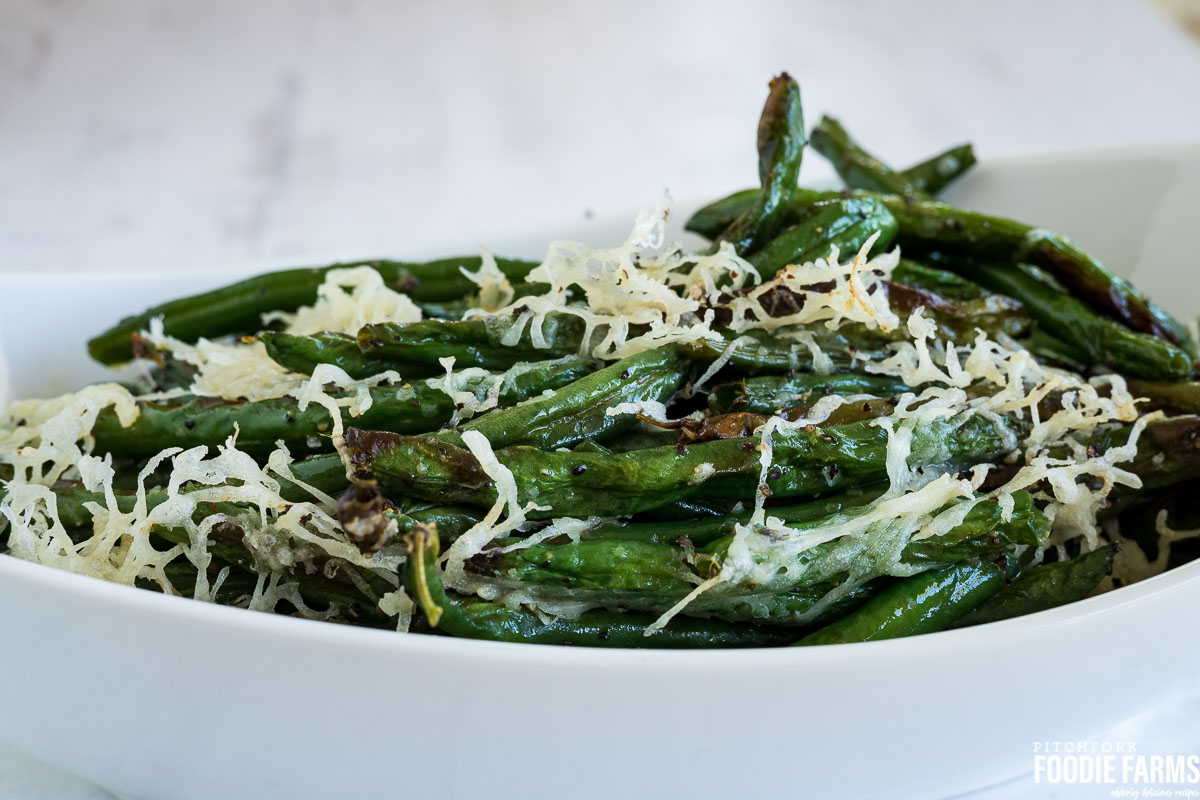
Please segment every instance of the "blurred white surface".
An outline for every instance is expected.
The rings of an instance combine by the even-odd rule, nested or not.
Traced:
[[[182,268],[253,257],[376,249],[396,253],[473,249],[503,232],[599,212],[635,209],[667,187],[679,198],[713,197],[754,181],[754,126],[770,75],[786,68],[802,82],[809,117],[833,110],[870,146],[901,165],[959,140],[974,140],[981,156],[1059,147],[1200,138],[1200,51],[1152,9],[1132,0],[989,0],[973,2],[771,2],[447,3],[151,1],[5,0],[0,13],[0,270]],[[829,174],[814,156],[805,175]]]
[[[376,251],[397,255],[468,251],[515,230],[539,229],[589,213],[633,210],[666,188],[684,199],[715,196],[754,182],[754,125],[769,76],[785,68],[801,80],[810,121],[826,110],[839,115],[868,146],[901,165],[961,140],[973,140],[981,157],[1056,147],[1200,139],[1200,51],[1165,20],[1135,0],[1036,0],[683,3],[396,3],[191,0],[165,3],[3,0],[0,17],[0,271],[135,269],[185,269],[248,258]],[[1141,739],[1148,749],[1200,750],[1200,698],[1173,698],[1104,738]],[[93,798],[108,796],[0,747],[0,798]],[[1100,796],[1049,792],[1022,780],[978,794],[979,798]],[[805,163],[809,180],[831,174],[815,156]]]

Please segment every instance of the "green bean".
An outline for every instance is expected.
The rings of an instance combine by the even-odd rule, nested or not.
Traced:
[[[605,443],[606,451],[610,453],[618,453],[664,446],[674,446],[678,439],[678,434],[674,431],[639,422],[628,430],[617,435]]]
[[[914,184],[914,180],[906,174],[894,171],[880,160],[866,152],[848,133],[839,121],[824,115],[812,131],[811,146],[831,162],[845,183],[850,187],[871,190],[914,198],[925,199],[931,195]]]
[[[966,562],[941,569],[924,572],[900,581],[882,591],[856,611],[801,639],[795,644],[802,646],[870,641],[916,635],[943,630],[974,608],[995,595],[1004,587],[1006,581],[1017,574],[1019,562],[1016,557],[1001,555],[997,561],[981,560],[977,563]]]
[[[315,301],[318,288],[332,269],[368,265],[376,269],[392,289],[410,294],[416,301],[443,301],[457,299],[475,290],[475,285],[460,273],[460,268],[479,269],[481,257],[473,256],[418,263],[378,260],[338,264],[325,267],[291,269],[263,274],[216,289],[165,303],[128,318],[90,340],[87,347],[91,356],[103,364],[115,364],[133,357],[132,335],[148,328],[151,319],[162,316],[164,333],[188,342],[230,334],[254,333],[262,328],[262,314],[273,311],[292,311]],[[497,258],[498,267],[511,278],[523,278],[536,264],[532,262]]]
[[[232,401],[213,398],[138,402],[140,414],[130,426],[123,428],[112,409],[101,411],[92,430],[96,452],[125,457],[148,457],[170,446],[188,447],[223,444],[236,430],[238,448],[251,453],[265,453],[274,449],[278,441],[284,440],[293,452],[329,449],[330,413],[324,406],[311,402],[303,411],[296,399],[287,396],[254,402]],[[404,433],[420,433],[433,430],[450,420],[455,411],[455,400],[441,388],[428,385],[427,381],[416,381],[409,385],[372,388],[370,407],[356,418],[343,411],[343,421],[367,428]],[[591,360],[573,357],[556,361],[543,362],[505,377],[500,384],[499,403],[508,407],[543,392],[561,388],[593,371]],[[481,401],[499,378],[487,375],[469,379],[462,387]]]
[[[476,297],[461,298],[436,302],[428,301],[415,303],[420,307],[425,318],[441,319],[452,321],[460,320],[467,311],[478,307]],[[517,282],[512,284],[514,299],[541,294],[545,292],[545,284]]]
[[[812,418],[819,401],[798,403],[787,408],[778,409],[769,415],[739,411],[696,418],[690,417],[669,424],[680,433],[678,445],[685,446],[712,440],[742,438],[750,435],[768,422],[771,416],[777,416],[785,420],[795,422]],[[832,428],[890,415],[897,404],[897,398],[868,398],[842,404],[831,411],[819,422],[806,423],[815,428]]]
[[[389,370],[403,368],[404,378],[430,377],[443,373],[444,369],[436,363],[407,363],[399,365],[393,360],[362,352],[355,337],[337,332],[325,332],[303,335],[266,331],[259,336],[270,358],[290,371],[310,375],[320,364],[330,364],[340,368],[353,379],[365,379]],[[472,365],[458,364],[459,368]]]
[[[901,258],[899,262],[890,275],[891,281],[933,291],[942,297],[952,300],[973,300],[987,297],[991,293],[979,284],[952,272],[907,259]]]
[[[815,364],[810,345],[798,339],[784,338],[789,333],[804,337],[826,355],[834,368],[840,371],[851,369],[863,359],[879,359],[891,352],[888,345],[903,334],[897,333],[890,334],[849,323],[834,331],[821,324],[806,326],[792,326],[782,331],[770,332],[754,329],[738,334],[727,332],[679,345],[680,352],[687,357],[699,361],[710,362],[724,355],[728,355],[728,363],[751,374],[785,372],[789,370],[813,371]]]
[[[906,383],[896,378],[845,373],[829,374],[796,372],[788,375],[765,375],[748,378],[742,381],[714,386],[709,393],[709,409],[715,413],[742,411],[760,414],[773,414],[783,408],[814,401],[831,394],[841,395],[866,394],[881,397],[897,395],[910,390]]]
[[[1094,313],[1081,301],[1048,285],[1022,266],[1002,265],[975,262],[964,269],[973,279],[990,289],[1018,299],[1048,332],[1088,359],[1086,364],[1108,366],[1126,374],[1151,379],[1185,378],[1192,370],[1192,359],[1185,351],[1160,338],[1136,332],[1113,320]]]
[[[836,170],[848,186],[922,199],[927,199],[936,194],[976,163],[972,146],[968,144],[958,145],[902,171],[895,171],[882,161],[868,153],[854,140],[837,120],[825,115],[814,129],[812,136],[812,146],[834,164]]]
[[[437,366],[441,358],[454,356],[456,367],[481,367],[487,369],[506,369],[521,361],[561,357],[582,352],[583,320],[571,314],[560,313],[547,315],[541,327],[547,347],[535,346],[530,329],[525,327],[516,343],[506,344],[500,341],[510,330],[515,318],[498,318],[490,317],[457,321],[429,320],[413,323],[385,323],[366,325],[357,336],[358,346],[364,355],[401,369],[413,365]]]
[[[212,599],[213,603],[228,604],[236,603],[240,598],[251,596],[259,580],[256,574],[243,570],[236,570],[231,568],[217,590],[213,592]],[[194,596],[199,572],[186,558],[180,556],[164,566],[163,571],[173,593],[185,597]],[[137,588],[165,594],[169,590],[150,578],[139,577],[133,582]],[[211,587],[220,573],[220,568],[225,565],[215,564],[206,571]]]
[[[922,201],[891,194],[868,194],[881,200],[899,223],[898,241],[905,253],[943,251],[1016,263],[1024,261],[1045,270],[1092,309],[1138,332],[1147,333],[1179,346],[1194,356],[1195,346],[1185,327],[1121,278],[1108,271],[1100,262],[1057,235],[1008,219],[965,210],[935,201]],[[723,219],[731,219],[757,201],[757,190],[744,190],[700,210],[687,222],[687,229],[710,236]],[[794,196],[791,217],[796,218],[812,202],[846,196],[842,193],[799,189]]]
[[[919,307],[925,310],[926,316],[937,323],[939,336],[954,341],[971,340],[979,329],[995,339],[1003,336],[1018,338],[1029,334],[1035,325],[1022,302],[1002,294],[991,294],[973,299],[949,300],[930,290],[889,280],[888,285],[889,306],[904,320]]]
[[[814,203],[804,210],[793,224],[765,243],[749,260],[763,278],[768,279],[790,264],[805,264],[830,255],[832,247],[837,247],[842,254],[856,254],[870,237],[878,233],[880,237],[873,246],[876,252],[886,251],[896,234],[896,220],[883,204],[874,198],[864,197],[828,200]]]
[[[665,348],[635,355],[612,364],[560,388],[551,395],[532,398],[516,406],[482,415],[457,428],[438,432],[431,438],[461,446],[463,432],[473,430],[482,433],[494,448],[516,445],[526,445],[549,450],[571,446],[582,441],[604,441],[632,426],[638,420],[633,414],[609,415],[606,410],[622,402],[667,402],[681,386],[687,373],[687,364],[673,351]]]
[[[1137,453],[1131,461],[1119,463],[1120,468],[1136,475],[1143,484],[1137,490],[1118,484],[1109,494],[1107,508],[1101,510],[1101,516],[1112,516],[1136,504],[1147,496],[1146,492],[1175,485],[1194,478],[1200,478],[1200,417],[1187,415],[1158,420],[1148,424],[1137,442]],[[1110,447],[1123,445],[1128,441],[1131,426],[1121,426],[1087,438],[1084,443],[1100,453],[1106,452]]]
[[[508,319],[487,318],[453,322],[426,320],[418,323],[369,325],[359,332],[358,341],[362,353],[372,360],[372,367],[393,368],[408,376],[414,368],[431,367],[442,357],[454,356],[456,367],[508,368],[521,359],[542,359],[583,352],[589,348],[582,340],[584,329],[582,319],[567,313],[547,314],[541,330],[546,347],[535,347],[529,329],[524,329],[514,346],[500,343],[514,322]],[[794,333],[812,337],[813,342],[830,357],[832,364],[849,366],[857,358],[883,357],[889,343],[905,335],[897,331],[886,333],[857,324],[847,324],[835,332],[820,324],[808,326],[794,326],[780,333],[753,329],[739,333],[718,329],[710,336],[678,346],[681,353],[689,359],[709,362],[728,353],[729,363],[748,371],[785,371],[792,368],[809,369],[814,362],[809,345],[783,337]]]
[[[932,196],[936,195],[950,183],[959,177],[975,165],[976,161],[972,145],[968,143],[953,147],[905,170],[901,174],[915,189]]]
[[[699,518],[692,517],[673,520],[626,522],[617,521],[601,524],[583,534],[584,539],[601,539],[611,541],[640,541],[661,544],[677,544],[680,539],[687,539],[693,546],[702,548],[716,540],[730,535],[735,525],[748,522],[753,513],[750,509],[729,513],[719,513]],[[887,488],[881,484],[851,489],[828,496],[788,505],[772,506],[768,509],[769,515],[788,524],[802,524],[869,504],[879,497]]]
[[[1162,410],[1171,414],[1200,414],[1200,381],[1179,381],[1175,382],[1132,379],[1127,381],[1127,388],[1134,397],[1148,400],[1139,406],[1141,411]]]
[[[456,597],[446,590],[436,570],[436,561],[439,550],[436,531],[420,526],[407,535],[409,555],[405,568],[405,585],[422,609],[430,625],[451,635],[466,638],[528,643],[608,647],[692,648],[772,646],[785,643],[790,639],[785,629],[731,624],[718,621],[678,618],[651,637],[644,633],[655,617],[602,610],[587,611],[574,619],[559,618],[548,621],[531,611],[476,599]]]
[[[1053,608],[1082,599],[1086,596],[1111,572],[1114,558],[1120,547],[1120,543],[1113,543],[1074,558],[1036,567],[1026,572],[996,594],[956,621],[951,627],[960,628],[1017,617]]]
[[[659,507],[683,498],[746,499],[759,490],[759,438],[709,441],[683,448],[665,447],[607,455],[567,452],[545,452],[526,447],[508,447],[496,452],[497,460],[511,471],[521,491],[521,501],[552,507],[553,511],[530,510],[530,519],[557,516],[623,516]],[[385,491],[395,496],[486,506],[496,503],[497,489],[471,453],[440,441],[349,429],[345,440],[355,468],[373,473]],[[774,439],[774,466],[767,475],[766,488],[776,497],[801,497],[883,480],[888,432],[867,421],[825,430],[798,430],[778,434]],[[943,419],[914,425],[909,465],[916,466],[949,461],[971,463],[987,460],[1009,450],[1023,423],[1007,418],[987,419],[976,415],[963,419]]]
[[[1044,270],[1096,312],[1113,319],[1134,331],[1151,335],[1191,352],[1195,349],[1186,328],[1142,294],[1124,279],[1110,272],[1098,261],[1059,235],[1007,219],[964,210],[933,201],[909,203],[900,198],[891,197],[882,199],[895,216],[900,226],[899,241],[909,252],[932,249],[945,249],[985,258],[993,257],[1014,263],[1027,262]],[[969,271],[967,277],[976,279]]]
[[[759,179],[762,192],[738,218],[730,223],[720,236],[721,240],[730,242],[740,255],[752,252],[772,238],[781,227],[797,184],[806,139],[799,85],[786,72],[771,80],[769,94],[759,122],[757,142]]]
[[[1044,328],[1036,327],[1024,343],[1026,349],[1039,359],[1054,366],[1080,373],[1087,372],[1089,359],[1086,353],[1049,333]]]
[[[688,521],[689,522],[704,521],[733,514],[741,502],[728,499],[689,498],[675,501],[641,512],[632,518],[639,521],[670,522]]]
[[[541,543],[506,551],[494,548],[468,560],[469,570],[505,587],[517,587],[538,597],[583,600],[607,606],[662,612],[692,591],[698,577],[711,577],[734,540],[733,535],[717,539],[698,552],[694,567],[689,566],[692,548],[643,538],[607,538],[597,531],[585,539],[554,544]],[[829,591],[853,574],[859,583],[881,577],[875,547],[888,551],[898,546],[889,540],[876,542],[870,532],[827,542],[801,552],[764,580],[759,575],[723,585],[722,591],[703,594],[692,601],[683,613],[715,616],[732,622],[742,619],[769,619],[771,624],[792,625],[812,623],[809,614]],[[900,557],[901,568],[940,567],[971,557],[986,556],[1014,544],[1036,547],[1046,544],[1049,521],[1035,509],[1028,493],[1018,492],[1012,518],[1004,521],[999,503],[986,499],[974,505],[959,524],[945,534],[904,542]],[[851,520],[862,511],[853,507],[844,512],[788,523],[794,531],[812,531]],[[755,555],[755,563],[765,563],[771,556]]]

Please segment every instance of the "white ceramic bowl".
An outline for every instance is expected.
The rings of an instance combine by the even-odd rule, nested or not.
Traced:
[[[559,797],[942,796],[1028,771],[1035,740],[1080,740],[1193,682],[1200,644],[1200,563],[1057,610],[977,628],[901,640],[799,650],[700,652],[611,651],[515,645],[394,634],[253,613],[143,592],[0,557],[0,737],[62,768],[134,798],[291,797]],[[1010,215],[1063,231],[1179,314],[1200,310],[1195,258],[1196,214],[1200,206],[1200,145],[1050,154],[984,163],[951,197],[962,204]],[[62,390],[102,374],[84,360],[83,340],[122,313],[271,264],[191,277],[81,276],[64,292],[61,278],[6,277],[1,331],[16,392],[23,396]],[[630,219],[570,226],[495,249],[539,257],[550,237],[620,240]]]

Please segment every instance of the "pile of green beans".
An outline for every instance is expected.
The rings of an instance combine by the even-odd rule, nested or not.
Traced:
[[[357,417],[342,411],[343,450],[335,450],[329,409],[288,396],[252,401],[189,396],[190,369],[157,352],[156,389],[182,387],[183,394],[140,398],[138,419],[125,427],[112,409],[100,412],[88,441],[94,455],[110,457],[118,472],[117,507],[127,513],[138,501],[133,477],[163,448],[216,447],[237,432],[237,447],[263,463],[280,442],[299,457],[279,491],[288,503],[310,499],[308,486],[333,496],[348,539],[368,554],[396,542],[406,556],[397,576],[339,563],[283,569],[309,608],[340,609],[340,622],[394,628],[375,600],[400,584],[414,602],[413,632],[510,642],[609,647],[704,648],[839,644],[906,636],[1001,621],[1083,599],[1103,584],[1123,543],[1055,542],[1039,486],[1001,499],[987,494],[1023,465],[1014,451],[1032,423],[1020,415],[958,415],[913,423],[907,467],[951,473],[997,464],[974,498],[954,500],[940,512],[964,511],[935,535],[904,538],[885,559],[867,521],[876,501],[889,496],[888,417],[913,386],[864,366],[891,354],[907,334],[854,324],[805,326],[803,332],[835,369],[818,373],[812,351],[773,330],[741,331],[718,312],[703,338],[602,363],[591,357],[590,327],[568,311],[546,315],[536,341],[529,330],[509,336],[520,314],[470,314],[475,286],[462,272],[482,264],[467,256],[423,263],[362,261],[423,308],[422,321],[370,323],[358,331],[296,334],[262,323],[265,312],[292,311],[313,302],[328,271],[341,265],[275,272],[151,308],[92,338],[87,348],[96,361],[116,365],[148,351],[142,334],[155,318],[177,340],[251,336],[279,366],[299,377],[330,363],[358,380],[395,369],[404,380],[370,388],[371,408]],[[1138,532],[1123,546],[1141,548],[1153,562],[1158,546],[1147,519],[1164,507],[1177,516],[1181,498],[1200,473],[1200,382],[1195,375],[1196,346],[1185,328],[1147,297],[1067,239],[1031,225],[946,205],[936,195],[976,163],[971,145],[958,145],[905,169],[894,169],[858,144],[840,122],[826,115],[807,132],[797,83],[785,73],[773,79],[757,130],[759,186],[715,201],[689,218],[687,228],[739,253],[767,280],[790,265],[859,250],[873,235],[875,253],[898,245],[905,256],[887,278],[887,303],[902,319],[922,307],[942,338],[966,345],[980,332],[1024,346],[1043,361],[1084,374],[1121,374],[1146,411],[1162,412],[1142,432],[1135,458],[1121,465],[1141,481],[1141,489],[1117,488],[1100,515]],[[833,538],[794,553],[779,569],[734,579],[692,598],[698,586],[722,577],[746,531],[761,523],[751,509],[765,497],[765,514],[799,537],[863,519],[865,533]],[[245,503],[202,504],[194,516],[225,515],[210,535],[208,577],[223,576],[218,602],[235,602],[252,592],[262,570],[241,528],[258,511]],[[466,532],[478,529],[503,494],[494,470],[471,449],[481,435],[517,487],[527,524],[471,552],[452,582],[438,560]],[[73,536],[85,537],[105,497],[75,480],[53,485],[59,518]],[[770,469],[762,467],[759,428],[771,418],[800,419],[829,394],[853,398],[822,422],[773,434]],[[843,177],[844,190],[814,190],[799,186],[801,160],[810,143]],[[472,417],[437,382],[448,357],[474,373],[460,388],[491,409]],[[1133,428],[1125,424],[1105,426],[1077,444],[1095,458],[1127,441]],[[521,297],[540,293],[526,278],[536,263],[501,258],[496,263]],[[185,591],[202,576],[181,558],[166,571],[176,590]],[[676,423],[611,411],[623,403],[635,408],[669,406]],[[144,498],[150,510],[169,500],[167,488],[151,480]],[[162,546],[188,543],[188,532],[163,528],[153,533]],[[1200,548],[1176,547],[1170,565],[1200,554]],[[719,357],[722,367],[698,389],[699,378]],[[776,566],[756,551],[754,565]],[[520,365],[497,387],[497,375]]]

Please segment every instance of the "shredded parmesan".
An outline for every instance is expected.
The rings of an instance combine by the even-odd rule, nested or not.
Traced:
[[[546,346],[540,329],[547,314],[562,313],[578,316],[585,324],[584,344],[595,357],[612,360],[669,344],[700,341],[713,337],[711,306],[717,305],[724,294],[740,292],[748,283],[760,280],[756,270],[725,243],[714,254],[689,254],[677,245],[666,245],[665,226],[669,216],[669,197],[640,215],[628,240],[617,248],[601,249],[574,242],[554,242],[542,263],[528,274],[526,282],[548,286],[544,293],[523,297],[496,311],[496,317],[516,317],[503,342],[513,345],[527,329],[534,346]],[[631,336],[632,326],[645,326],[646,332]],[[573,294],[573,286],[582,290],[582,297]],[[593,346],[593,331],[601,335]],[[485,313],[480,309],[468,313]]]
[[[867,260],[870,250],[879,237],[877,231],[864,244],[852,260],[846,263],[839,262],[839,249],[833,245],[829,257],[804,264],[788,265],[772,279],[763,283],[750,292],[735,298],[728,304],[733,313],[730,328],[738,332],[750,329],[774,330],[790,326],[823,322],[833,330],[846,321],[857,322],[889,332],[900,323],[888,304],[887,294],[882,285],[899,261],[899,249]],[[804,301],[794,313],[776,317],[769,316],[760,301],[768,294],[780,290],[787,290],[801,295]]]
[[[476,307],[484,311],[493,312],[507,306],[512,302],[515,292],[508,278],[501,272],[493,255],[488,249],[481,249],[481,266],[475,273],[461,267],[461,273],[479,287],[479,293],[476,299]]]
[[[182,555],[197,569],[197,582],[191,595],[198,599],[213,599],[206,572],[211,558],[208,548],[215,527],[226,523],[241,533],[241,540],[257,560],[262,580],[245,604],[252,609],[271,610],[284,599],[303,613],[324,616],[304,605],[288,574],[318,569],[323,564],[341,562],[372,571],[394,585],[401,557],[395,550],[367,558],[345,539],[325,497],[311,502],[290,502],[281,498],[279,482],[235,445],[233,438],[210,457],[203,446],[184,451],[169,448],[150,460],[139,475],[132,509],[122,512],[113,483],[115,473],[109,460],[83,454],[75,464],[83,487],[102,496],[102,502],[87,505],[95,523],[90,536],[75,543],[58,518],[56,496],[44,485],[17,479],[8,483],[0,512],[9,524],[11,552],[19,557],[128,585],[147,579],[167,592],[179,593],[164,570],[169,563]],[[164,497],[154,505],[148,503],[147,478],[164,462],[169,468]],[[157,550],[150,536],[156,530],[185,531],[188,543]],[[193,521],[199,508],[210,509],[214,504],[229,504],[229,510],[205,514],[200,522]],[[286,451],[279,451],[268,463],[287,462]]]
[[[468,430],[462,434],[463,442],[479,463],[482,470],[493,481],[497,494],[496,502],[484,517],[456,540],[444,555],[444,580],[452,589],[471,590],[478,584],[465,573],[464,565],[466,560],[483,551],[489,542],[521,527],[526,522],[525,509],[520,503],[517,486],[512,472],[497,459],[487,438],[478,431]],[[506,518],[500,523],[500,518],[506,511]]]
[[[377,270],[368,266],[329,270],[322,284],[318,287],[316,302],[311,306],[305,306],[294,313],[272,312],[264,315],[264,324],[284,320],[287,333],[302,335],[328,331],[355,333],[367,324],[390,322],[403,323],[421,321],[422,313],[408,295],[390,289]]]

